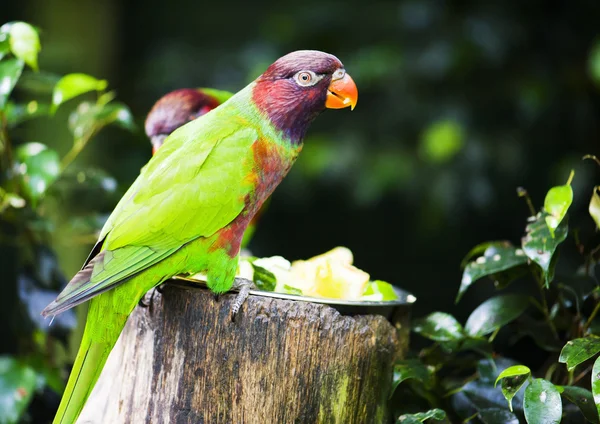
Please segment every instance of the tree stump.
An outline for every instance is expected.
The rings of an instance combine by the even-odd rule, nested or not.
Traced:
[[[217,298],[206,289],[167,284],[162,295],[156,292],[150,307],[135,309],[109,359],[77,423],[195,423],[258,423],[262,424],[281,423],[383,423],[389,420],[387,403],[391,388],[393,361],[404,354],[408,340],[408,306],[396,313],[396,329],[383,315],[346,316],[328,305],[270,298],[251,295],[232,323],[230,313],[234,293]]]

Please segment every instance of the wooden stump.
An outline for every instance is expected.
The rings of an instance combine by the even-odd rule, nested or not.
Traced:
[[[109,358],[105,368],[77,423],[207,423],[258,423],[262,424],[297,423],[383,423],[389,420],[387,402],[391,387],[393,361],[403,354],[407,344],[407,308],[398,323],[401,332],[380,315],[344,316],[328,305],[269,298],[251,295],[233,323],[230,317],[231,304],[236,295],[228,294],[217,299],[205,289],[166,285],[162,296],[156,292],[150,308],[136,308]]]

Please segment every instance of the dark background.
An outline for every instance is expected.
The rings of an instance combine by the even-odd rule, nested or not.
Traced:
[[[359,104],[354,111],[325,112],[312,127],[303,152],[288,178],[279,186],[250,246],[256,256],[282,255],[290,259],[307,258],[341,244],[355,253],[355,263],[376,278],[387,280],[417,295],[416,316],[435,310],[450,311],[463,319],[492,287],[489,283],[476,285],[457,308],[453,301],[461,279],[460,260],[474,244],[493,239],[521,240],[528,211],[523,200],[516,196],[516,187],[525,186],[539,208],[549,187],[565,183],[572,167],[576,171],[571,222],[588,230],[594,225],[586,210],[593,183],[600,181],[594,164],[580,161],[585,153],[599,154],[600,90],[590,69],[590,54],[597,41],[600,4],[597,0],[561,1],[462,1],[420,0],[368,3],[363,1],[239,2],[81,0],[5,0],[0,9],[0,22],[23,20],[40,27],[42,43],[40,68],[57,73],[84,72],[107,80],[137,117],[140,130],[136,135],[117,129],[105,129],[77,161],[107,169],[117,180],[122,194],[150,156],[150,145],[143,134],[143,119],[156,99],[174,88],[204,86],[237,91],[262,72],[274,59],[295,49],[319,49],[338,55],[359,86]],[[66,128],[43,121],[16,135],[15,142],[37,140],[65,153],[72,142]],[[66,247],[57,247],[67,275],[76,271],[89,246]],[[118,198],[98,207],[109,213]],[[64,203],[65,210],[77,206]]]

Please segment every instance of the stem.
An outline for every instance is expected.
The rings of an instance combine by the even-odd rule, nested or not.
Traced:
[[[583,156],[583,160],[587,159],[591,159],[595,161],[599,166],[600,164],[600,159],[598,159],[595,155],[591,155],[590,154]]]
[[[462,421],[462,424],[465,424],[469,422],[478,416],[479,412],[476,413]]]
[[[530,216],[534,216],[536,215],[536,211],[534,207],[530,197],[526,189],[522,187],[518,187],[517,189],[517,193],[519,197],[524,197],[530,212]]]
[[[568,384],[569,386],[573,384],[574,374],[574,370],[570,370],[572,371],[569,371],[568,380],[567,386]]]
[[[541,309],[546,321],[552,332],[554,337],[558,340],[559,339],[557,331],[551,318],[547,302],[544,291],[544,284],[539,274],[532,270],[532,272],[537,283],[540,293],[541,303],[542,309]]]
[[[568,180],[566,184],[567,185],[571,185],[571,183],[574,177],[574,170],[571,170]]]
[[[63,158],[60,163],[61,173],[70,165],[81,152],[84,148],[91,138],[91,136],[87,137],[83,137],[75,142],[72,147],[69,151]]]
[[[555,361],[548,369],[546,373],[544,378],[549,381],[551,381],[552,376],[554,373],[558,365],[557,361],[556,363]]]
[[[586,369],[573,379],[572,384],[575,384],[584,377],[592,370],[593,366],[593,364],[586,368]]]
[[[594,308],[594,309],[586,322],[583,327],[583,331],[585,335],[589,327],[592,323],[596,316],[600,310],[600,301],[598,302],[597,302]]]

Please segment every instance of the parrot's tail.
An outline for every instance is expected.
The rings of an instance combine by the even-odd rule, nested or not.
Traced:
[[[52,424],[74,424],[77,420],[98,379],[110,353],[116,342],[127,320],[127,315],[112,313],[109,320],[105,315],[103,320],[101,313],[105,308],[107,293],[92,299],[82,341],[57,413]]]

